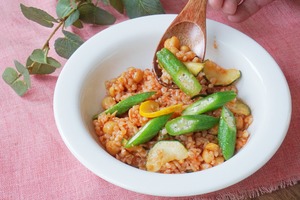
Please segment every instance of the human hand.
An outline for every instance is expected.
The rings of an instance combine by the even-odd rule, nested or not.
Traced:
[[[220,10],[225,14],[227,15],[228,19],[229,20],[233,22],[241,22],[247,19],[258,11],[264,6],[274,1],[275,0],[208,0],[209,5],[214,9],[216,10]]]

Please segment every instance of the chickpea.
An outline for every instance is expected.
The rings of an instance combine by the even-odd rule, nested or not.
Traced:
[[[196,55],[194,52],[190,51],[188,52],[186,52],[185,55],[186,56],[188,60],[194,60],[192,59],[197,56]]]
[[[193,62],[201,62],[201,61],[198,57],[194,57],[192,61]]]
[[[180,48],[180,42],[178,38],[174,36],[170,37],[172,38],[167,39],[164,43],[164,47],[170,50],[172,46],[173,47],[174,47],[178,49]]]
[[[214,160],[214,156],[213,152],[206,149],[204,149],[202,153],[202,156],[206,164],[207,162],[208,164],[212,162]]]
[[[116,145],[114,141],[108,141],[105,146],[106,146],[106,150],[112,155],[114,156],[121,151],[120,147]]]
[[[178,38],[174,36],[172,36],[171,39],[171,41],[170,41],[172,45],[173,46],[177,48],[178,50],[180,47],[180,42]]]
[[[176,57],[180,60],[182,60],[182,59],[184,56],[183,52],[180,51],[176,53]]]
[[[217,144],[213,143],[208,143],[205,147],[205,149],[212,151],[219,151],[219,146]]]
[[[190,48],[188,46],[184,45],[180,47],[180,51],[185,52],[185,53],[190,51]]]
[[[109,95],[111,96],[115,96],[115,89],[112,85],[109,89]]]
[[[237,118],[236,116],[236,125],[237,129],[242,129],[244,126],[244,122],[242,117],[238,116]]]
[[[214,166],[218,165],[224,162],[224,158],[220,156],[220,157],[215,158]]]
[[[105,123],[103,127],[103,132],[106,134],[112,135],[113,131],[114,131],[114,127],[117,126],[117,123],[113,121],[109,121]]]
[[[105,110],[111,107],[116,104],[115,100],[110,96],[106,96],[102,101],[102,106],[104,110],[105,108]]]
[[[203,164],[201,164],[201,168],[203,169],[207,169],[212,167],[212,165],[205,163]]]
[[[141,82],[143,79],[144,72],[140,69],[138,69],[134,72],[133,77],[133,81],[137,83]]]
[[[175,47],[170,47],[169,51],[170,50],[175,56],[177,52],[178,54],[179,50]]]

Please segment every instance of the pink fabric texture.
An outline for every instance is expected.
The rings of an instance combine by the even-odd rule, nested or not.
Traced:
[[[53,96],[55,85],[61,70],[57,70],[54,74],[45,76],[32,76],[32,88],[23,98],[19,97],[0,79],[0,110],[1,114],[0,123],[0,199],[135,199],[168,199],[161,197],[154,197],[129,191],[109,183],[95,175],[84,167],[70,152],[62,140],[55,124],[53,112]],[[293,107],[291,123],[286,137],[280,148],[267,164],[248,178],[228,188],[208,194],[190,197],[168,198],[169,199],[243,199],[274,191],[279,188],[295,184],[300,178],[300,82],[300,5],[298,0],[278,0],[263,8],[256,14],[246,21],[241,23],[230,23],[221,12],[208,9],[207,18],[221,22],[237,29],[254,39],[268,51],[280,66],[288,82],[291,92]],[[52,31],[26,19],[21,13],[19,3],[29,6],[38,7],[46,10],[50,13],[55,14],[56,1],[50,0],[39,1],[29,0],[14,0],[5,2],[5,6],[0,6],[0,11],[2,20],[0,24],[0,49],[1,55],[0,73],[2,74],[6,67],[12,66],[15,59],[25,64],[28,55],[36,48],[41,48]],[[187,0],[162,0],[163,5],[167,13],[178,13],[184,6]],[[84,30],[72,29],[86,39],[107,27],[87,26]],[[116,14],[118,18],[116,24],[128,19],[120,14]],[[54,57],[65,63],[65,59],[60,59],[51,51]],[[281,114],[276,112],[276,107],[273,114]],[[50,46],[53,48],[53,41]],[[269,133],[271,138],[273,133]]]

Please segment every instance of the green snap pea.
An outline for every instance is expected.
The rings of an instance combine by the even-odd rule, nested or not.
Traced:
[[[159,131],[163,128],[171,116],[173,114],[167,114],[169,115],[165,115],[154,118],[149,121],[132,137],[131,137],[125,145],[125,148],[129,148],[137,145],[145,143],[149,141],[154,137],[156,136]]]
[[[144,101],[157,92],[152,91],[150,92],[146,92],[137,94],[129,97],[121,101],[103,112],[107,114],[112,114],[116,112],[116,116],[120,116],[120,115],[125,113],[126,112],[132,107]],[[96,114],[93,118],[93,119],[97,119],[97,118],[99,114]]]
[[[164,48],[157,52],[157,58],[159,63],[169,74],[172,78],[174,83],[185,93],[190,96],[194,96],[200,93],[202,87],[198,80],[196,78],[178,58],[171,52],[168,49]]]
[[[184,115],[186,116],[181,116],[174,119],[168,122],[167,121],[166,128],[168,134],[174,136],[183,134],[190,133],[198,131],[207,130],[213,127],[218,124],[219,120],[219,118],[214,117],[207,115]]]
[[[218,138],[220,146],[222,150],[222,153],[225,159],[226,160],[230,159],[234,154],[235,149],[236,137],[236,131],[237,133],[235,117],[232,112],[225,106],[223,106],[220,119],[218,131]]]
[[[236,93],[233,91],[223,91],[221,92],[217,92],[200,99],[196,101],[187,107],[182,113],[182,115],[192,115],[201,114],[210,111],[214,110],[221,107],[228,102],[232,100],[236,97]]]

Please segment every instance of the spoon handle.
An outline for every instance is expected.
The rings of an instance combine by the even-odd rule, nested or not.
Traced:
[[[189,0],[185,7],[184,8],[181,12],[180,17],[181,18],[194,23],[198,25],[199,26],[201,30],[205,30],[206,26],[206,12],[207,0]],[[179,20],[180,22],[180,19]]]

